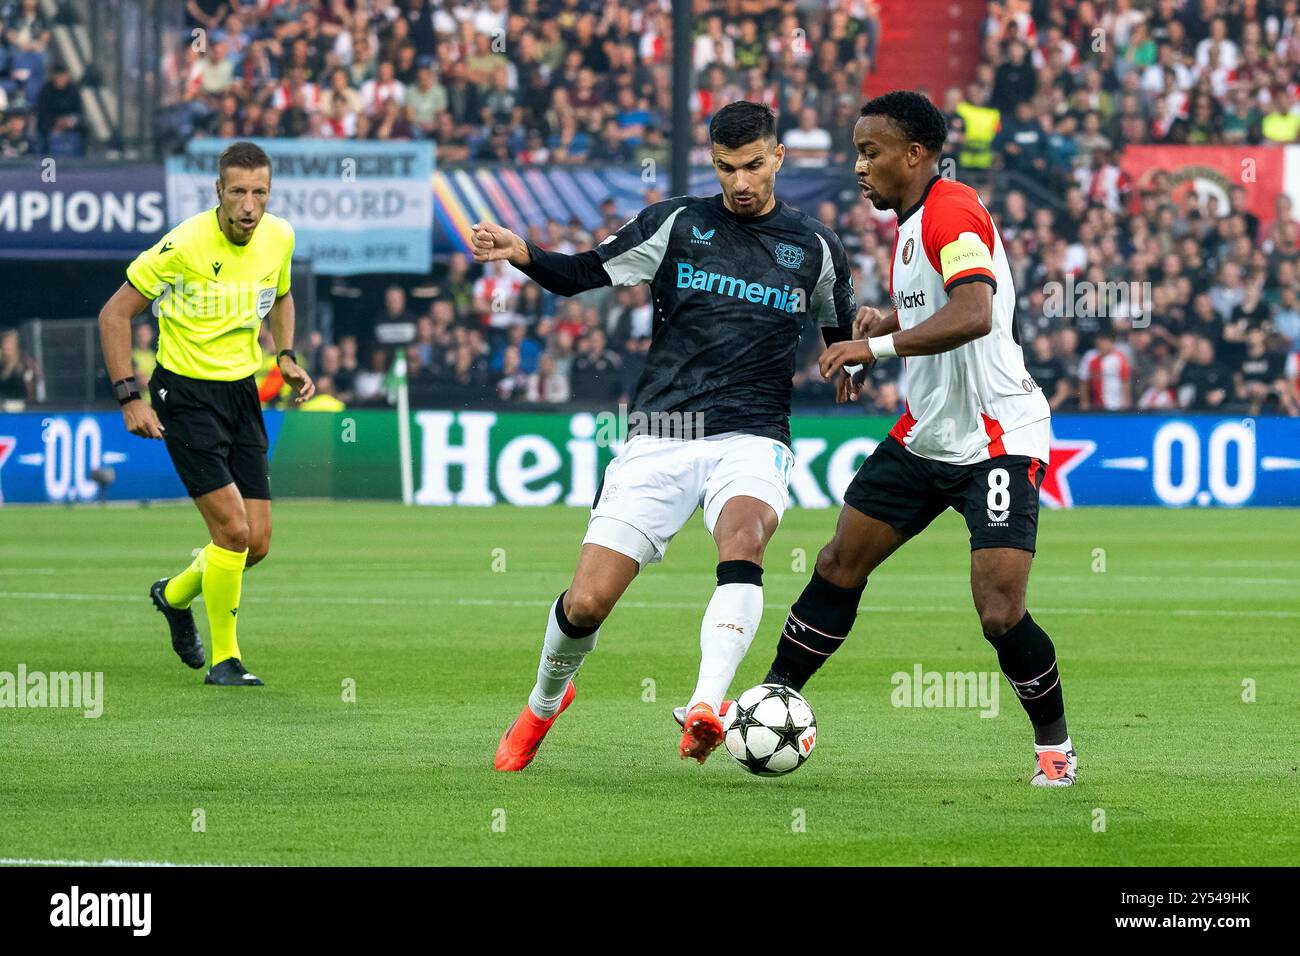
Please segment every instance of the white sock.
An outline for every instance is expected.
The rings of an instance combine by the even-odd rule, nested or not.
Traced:
[[[1067,753],[1074,749],[1068,736],[1063,743],[1048,745],[1041,745],[1035,744],[1035,753],[1041,753],[1047,751],[1057,751]]]
[[[718,586],[706,610],[701,627],[701,659],[698,682],[687,709],[700,702],[707,703],[717,712],[738,668],[755,636],[763,611],[763,591],[760,585],[744,583],[726,583]]]
[[[554,716],[558,711],[567,686],[587,655],[596,645],[598,630],[588,636],[576,638],[566,635],[560,628],[557,618],[558,604],[562,597],[551,605],[536,683],[529,697],[529,706],[537,716],[545,719]]]

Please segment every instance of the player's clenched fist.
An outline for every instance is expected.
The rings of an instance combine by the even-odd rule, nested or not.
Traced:
[[[868,337],[897,331],[896,320],[896,312],[891,310],[887,312],[867,306],[863,306],[858,309],[858,314],[853,324],[853,339],[864,339]]]
[[[475,261],[481,263],[506,259],[516,266],[528,265],[529,257],[526,244],[510,230],[496,223],[480,222],[472,226],[472,244]]]

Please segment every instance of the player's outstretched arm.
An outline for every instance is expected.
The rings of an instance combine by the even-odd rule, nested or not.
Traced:
[[[570,296],[592,289],[610,285],[612,281],[603,266],[598,253],[593,250],[573,255],[567,255],[543,250],[525,240],[503,226],[489,222],[480,222],[472,225],[472,243],[475,261],[481,263],[506,260],[553,294]]]
[[[123,383],[124,396],[119,396],[125,425],[130,433],[147,438],[162,439],[164,429],[153,409],[138,398],[133,372],[131,356],[131,322],[133,317],[149,306],[150,300],[126,281],[114,294],[102,308],[98,318],[101,344],[109,377],[117,392],[118,383]]]
[[[887,341],[892,343],[892,353],[901,356],[937,354],[948,351],[988,334],[992,328],[992,308],[993,288],[987,281],[964,282],[953,288],[945,305],[927,319],[910,329],[891,334]],[[872,362],[878,357],[872,342],[879,344],[879,337],[839,343],[826,350],[820,361],[821,374],[827,380],[844,366]]]

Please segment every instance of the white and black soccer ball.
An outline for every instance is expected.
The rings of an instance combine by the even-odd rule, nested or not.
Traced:
[[[750,773],[762,776],[777,776],[789,773],[802,765],[814,750],[817,732],[815,716],[808,702],[792,688],[776,684],[762,684],[744,691],[728,710],[724,720],[726,748],[733,758]]]

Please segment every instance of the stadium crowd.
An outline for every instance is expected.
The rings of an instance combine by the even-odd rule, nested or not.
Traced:
[[[80,94],[67,68],[49,58],[50,25],[40,8],[39,0],[0,0],[0,160],[21,158],[38,153],[49,156],[76,155],[84,151]]]
[[[1158,177],[1138,193],[1118,163],[1124,146],[1139,143],[1262,145],[1295,142],[1300,131],[1300,0],[1008,0],[987,5],[982,61],[965,89],[929,90],[948,115],[951,131],[944,170],[976,185],[997,219],[1015,273],[1021,332],[1031,371],[1056,408],[1126,409],[1190,408],[1295,413],[1300,409],[1300,285],[1297,225],[1284,195],[1262,222],[1236,187],[1217,205],[1190,194],[1174,202]],[[191,28],[164,60],[169,121],[178,142],[195,135],[435,139],[441,165],[485,161],[536,164],[623,163],[667,155],[672,29],[664,0],[187,0]],[[575,300],[557,300],[508,267],[483,269],[456,255],[425,277],[395,281],[381,296],[337,299],[329,342],[314,343],[312,359],[341,401],[365,406],[393,399],[394,355],[402,349],[416,404],[614,402],[630,395],[648,346],[652,312],[644,289],[599,290]],[[721,104],[743,97],[772,104],[792,165],[848,169],[851,131],[881,36],[880,14],[873,0],[696,0],[698,30],[690,53],[700,78],[693,99],[693,159],[708,163],[706,121]],[[859,301],[885,303],[892,217],[827,203],[812,212],[839,232],[854,262]],[[530,237],[547,249],[590,249],[624,219],[608,203],[595,230],[557,223]],[[896,362],[876,366],[864,402],[892,415],[907,393]],[[821,343],[810,327],[795,384],[800,401],[823,405],[831,398],[811,363]]]
[[[1032,372],[1057,409],[1228,409],[1298,413],[1297,227],[1282,195],[1270,221],[1260,222],[1234,188],[1227,208],[1201,208],[1195,195],[1171,205],[1158,177],[1128,216],[1133,186],[1118,166],[1118,151],[1131,142],[1260,144],[1296,140],[1300,22],[1295,3],[1064,3],[990,3],[982,62],[968,88],[945,90],[951,171],[980,187],[1001,228],[1020,292],[1021,331]],[[438,141],[441,162],[507,160],[517,163],[621,162],[663,150],[668,30],[662,4],[464,2],[434,9],[417,1],[371,5],[369,19],[349,15],[347,4],[285,4],[257,14],[209,3],[215,58],[245,55],[222,70],[218,99],[207,94],[205,59],[189,51],[188,98],[200,129],[235,136],[264,131],[331,136],[431,135]],[[334,342],[319,347],[317,360],[342,400],[363,405],[392,401],[394,353],[402,348],[416,404],[615,402],[630,395],[647,349],[652,312],[644,289],[600,290],[573,301],[557,300],[508,267],[481,269],[456,255],[413,295],[399,283],[384,291],[383,303],[340,308]],[[796,166],[847,163],[849,132],[880,30],[874,5],[850,1],[813,4],[752,0],[726,10],[705,4],[692,54],[702,79],[694,99],[696,160],[708,160],[704,123],[718,105],[743,96],[778,108],[781,136]],[[860,301],[885,302],[891,218],[825,204],[816,214],[840,233],[853,258]],[[593,232],[557,223],[530,238],[551,249],[579,250],[596,244],[622,221],[611,209]],[[907,393],[896,362],[875,368],[865,402],[893,415]],[[829,398],[811,363],[821,344],[811,328],[795,385],[801,401],[822,404]],[[281,82],[248,99],[262,64],[271,52],[282,56]],[[1034,180],[1064,197],[1064,203],[1045,202]],[[782,40],[796,29],[807,39],[806,49]]]

